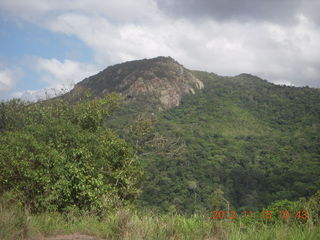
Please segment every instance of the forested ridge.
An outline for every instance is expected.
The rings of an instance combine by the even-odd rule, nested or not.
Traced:
[[[178,156],[169,157],[156,154],[149,158],[148,177],[144,185],[142,194],[140,198],[142,205],[151,206],[164,210],[175,209],[181,211],[193,212],[199,210],[210,209],[212,198],[216,189],[222,190],[225,197],[235,209],[261,209],[274,201],[283,199],[294,200],[312,195],[320,188],[320,90],[306,87],[302,88],[275,85],[259,78],[248,74],[242,74],[235,77],[224,77],[203,72],[194,72],[195,76],[204,82],[205,88],[199,91],[194,95],[188,95],[183,98],[180,106],[160,113],[157,122],[157,131],[166,136],[178,139],[184,143],[184,152]]]

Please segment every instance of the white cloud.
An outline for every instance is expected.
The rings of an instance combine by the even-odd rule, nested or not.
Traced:
[[[3,91],[10,91],[14,86],[16,81],[17,73],[15,71],[8,69],[2,69],[4,70],[0,70],[0,92]]]
[[[34,59],[34,67],[40,74],[41,80],[47,82],[49,88],[61,89],[62,88],[69,88],[73,86],[77,82],[82,80],[87,77],[97,73],[98,69],[95,65],[82,63],[74,61],[67,59],[62,62],[56,59],[47,59],[38,57]]]
[[[11,94],[11,97],[16,98],[18,98],[29,101],[36,101],[48,99],[52,97],[57,96],[61,94],[62,93],[55,89],[43,89],[39,90],[32,90],[20,91],[16,91]]]
[[[158,30],[153,26],[134,24],[130,23],[116,26],[109,22],[105,18],[99,17],[89,17],[77,14],[63,14],[48,25],[51,30],[74,35],[82,40],[95,51],[95,55],[97,62],[105,67],[108,64],[114,63],[146,57],[152,57],[166,53],[171,54],[172,50],[164,40],[164,35],[168,35],[163,30],[163,26],[159,26]]]
[[[76,83],[84,79],[85,78],[97,73],[98,69],[95,65],[78,62],[67,59],[62,62],[56,59],[49,59],[37,57],[29,58],[29,64],[32,68],[38,72],[40,76],[40,81],[47,82],[47,88],[39,90],[34,90],[16,91],[11,94],[11,97],[20,98],[31,101],[36,101],[42,99],[47,99],[61,94],[65,92],[70,90],[74,85]]]

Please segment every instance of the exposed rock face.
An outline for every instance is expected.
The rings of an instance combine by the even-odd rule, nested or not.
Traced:
[[[161,105],[160,109],[167,109],[176,106],[178,106],[183,95],[188,94],[195,94],[195,89],[199,89],[203,88],[203,83],[198,79],[188,70],[181,65],[176,61],[170,57],[157,57],[157,58],[132,61],[112,66],[97,74],[84,80],[76,85],[74,91],[78,88],[90,89],[95,96],[100,96],[109,92],[118,92],[129,98],[133,98],[143,94],[155,97],[160,101]]]

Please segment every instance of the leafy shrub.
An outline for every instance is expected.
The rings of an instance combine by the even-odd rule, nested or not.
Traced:
[[[107,206],[111,207],[117,198],[119,204],[125,204],[131,202],[138,192],[138,184],[141,173],[138,162],[132,150],[126,142],[120,139],[110,130],[102,127],[102,121],[113,103],[115,96],[104,99],[87,101],[72,105],[62,101],[42,103],[38,105],[24,105],[20,107],[26,110],[23,127],[17,125],[2,133],[0,137],[0,192],[13,191],[26,206],[30,207],[32,211],[39,212],[47,210],[62,211],[73,206],[84,210],[100,211]]]

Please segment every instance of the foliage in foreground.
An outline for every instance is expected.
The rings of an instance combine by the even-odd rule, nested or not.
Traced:
[[[110,208],[115,204],[124,205],[133,201],[138,192],[141,173],[138,162],[133,151],[127,143],[118,137],[109,129],[104,128],[102,124],[104,117],[115,108],[119,99],[116,95],[111,95],[105,98],[97,100],[87,100],[75,103],[70,103],[57,99],[33,104],[14,100],[0,104],[0,193],[11,192],[28,208],[33,212],[50,211],[63,211],[71,207],[98,212]]]
[[[22,206],[16,203],[8,205],[8,202],[1,201],[6,205],[0,205],[0,239],[4,240],[35,239],[42,239],[49,236],[66,235],[75,233],[94,236],[100,239],[117,240],[139,240],[144,239],[151,240],[195,240],[199,239],[210,240],[225,240],[230,239],[234,240],[245,239],[252,240],[257,239],[262,240],[273,239],[285,240],[294,239],[298,240],[303,239],[317,240],[320,234],[320,226],[310,221],[302,224],[295,221],[285,222],[279,221],[271,223],[257,221],[253,222],[247,221],[230,221],[224,220],[218,221],[210,220],[209,215],[199,215],[195,214],[188,217],[177,214],[158,215],[151,212],[144,212],[132,210],[125,208],[115,210],[99,217],[91,214],[82,214],[77,210],[73,210],[63,213],[43,213],[31,216],[24,214]]]
[[[97,215],[90,212],[81,211],[77,208],[70,208],[62,212],[44,212],[37,214],[29,214],[23,207],[21,203],[8,193],[0,196],[0,240],[39,239],[45,237],[78,233],[98,237],[99,239],[118,240],[123,240],[157,239],[161,240],[172,239],[176,240],[217,239],[221,240],[228,239],[260,239],[298,239],[318,239],[320,235],[320,220],[319,216],[320,198],[320,191],[308,199],[302,199],[296,202],[284,201],[279,201],[274,203],[265,210],[270,212],[274,215],[270,219],[266,216],[262,219],[260,213],[256,212],[259,218],[243,217],[235,219],[212,219],[210,214],[195,214],[188,216],[175,213],[165,214],[158,214],[150,211],[127,207],[116,208],[103,214]],[[307,219],[281,219],[275,214],[284,209],[294,212],[303,209],[311,213]]]

